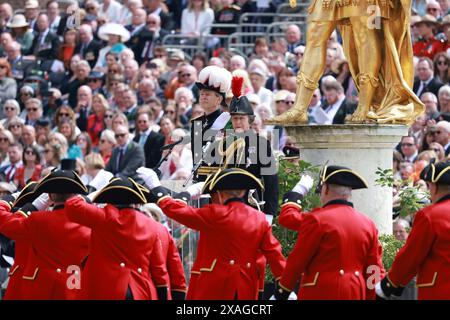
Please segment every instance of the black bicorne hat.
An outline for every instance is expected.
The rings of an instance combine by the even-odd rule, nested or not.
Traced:
[[[63,159],[61,162],[61,169],[55,169],[40,181],[36,187],[35,192],[37,197],[38,196],[43,193],[68,194],[72,193],[77,194],[87,194],[88,192],[87,188],[79,176],[75,171],[76,161],[72,159]]]
[[[292,159],[299,158],[300,154],[300,149],[296,147],[288,146],[284,146],[282,150],[285,156],[282,158],[287,159]]]
[[[147,198],[150,193],[148,189],[137,183],[131,178],[123,179],[125,178],[114,178],[102,189],[96,195],[93,200],[94,203],[103,203],[120,205],[139,204],[143,204],[147,203]]]
[[[25,204],[33,202],[38,196],[35,192],[34,192],[39,182],[33,181],[27,184],[22,190],[19,195],[15,200],[12,205],[13,207],[17,207],[19,208],[24,206]]]
[[[238,168],[229,168],[218,171],[211,179],[209,183],[207,180],[203,189],[204,193],[213,193],[219,190],[246,190],[253,189],[264,190],[264,187],[260,179],[259,179],[248,171]]]
[[[421,172],[420,177],[423,180],[427,182],[439,184],[445,184],[450,185],[450,161],[435,163],[433,158],[429,165],[424,168]]]
[[[323,184],[333,184],[337,185],[350,187],[353,189],[357,189],[368,188],[366,181],[357,173],[353,171],[347,167],[331,165],[325,165],[320,174],[320,179],[317,187],[317,191],[319,192]]]

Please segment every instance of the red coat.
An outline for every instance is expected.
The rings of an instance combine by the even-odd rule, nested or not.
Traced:
[[[291,230],[298,231],[305,216],[305,214],[301,212],[301,207],[298,205],[292,203],[288,203],[283,205],[282,205],[280,214],[278,218],[278,221],[280,225],[286,228]]]
[[[161,242],[154,221],[140,212],[129,208],[119,209],[111,205],[101,208],[87,203],[80,197],[74,197],[66,201],[67,216],[73,221],[92,229],[89,256],[82,274],[84,288],[83,293],[83,299],[125,300],[127,288],[130,287],[134,300],[157,300],[156,287],[166,287],[167,272],[163,259]]]
[[[388,274],[390,281],[395,285],[405,286],[417,274],[418,299],[422,300],[429,299],[450,299],[450,218],[449,214],[450,206],[450,197],[446,197],[440,201],[421,210],[415,215],[413,226],[405,244],[398,253]]]
[[[64,207],[44,212],[37,211],[25,219],[16,214],[11,214],[9,204],[0,200],[0,232],[11,239],[30,242],[32,254],[29,254],[25,270],[23,270],[22,299],[42,299],[46,300],[53,299],[74,299],[80,290],[68,287],[68,278],[74,274],[68,272],[68,266],[80,266],[82,261],[87,256],[90,236],[90,229],[68,221]]]
[[[446,46],[445,42],[437,40],[437,39],[433,37],[428,40],[420,40],[414,43],[413,46],[413,50],[414,56],[421,57],[427,57],[433,60],[435,55],[440,52],[441,52],[445,51],[446,47]]]
[[[185,292],[187,291],[185,274],[183,266],[177,247],[173,238],[166,227],[159,223],[155,222],[155,226],[158,231],[158,235],[161,241],[162,247],[162,251],[165,263],[168,273],[166,279],[166,283],[169,284],[170,291],[178,291]]]
[[[19,300],[23,299],[23,293],[22,295],[23,285],[27,281],[22,279],[24,269],[25,269],[28,258],[30,252],[31,246],[28,241],[24,240],[15,240],[15,251],[14,264],[10,269],[9,276],[9,280],[6,292],[3,298],[5,300]],[[28,218],[28,216],[20,211],[17,211],[13,214],[16,214],[24,219]]]
[[[382,255],[382,248],[378,240],[378,233],[374,224],[370,219],[356,211],[348,202],[336,200],[303,216],[303,220],[298,230],[299,234],[296,245],[288,258],[285,269],[279,285],[290,291],[295,287],[297,281],[301,278],[300,288],[298,294],[298,299],[331,299],[338,300],[375,298],[374,290],[368,290],[366,286],[366,279],[373,274],[366,273],[368,267],[372,265],[378,266],[382,276],[384,272],[381,259]],[[296,206],[292,206],[299,214],[301,210]]]
[[[278,241],[272,234],[271,227],[267,221],[264,214],[239,201],[233,201],[226,205],[209,205],[199,209],[190,207],[181,201],[174,200],[168,196],[160,200],[158,204],[165,214],[171,218],[190,228],[201,231],[197,251],[197,256],[192,269],[187,299],[200,300],[226,300],[239,299],[256,300],[258,290],[258,256],[262,253],[266,257],[275,277],[279,277],[284,269],[285,260],[281,252],[281,247]]]

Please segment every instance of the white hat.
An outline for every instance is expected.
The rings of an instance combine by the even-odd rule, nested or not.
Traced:
[[[232,77],[231,73],[227,70],[223,68],[215,66],[207,66],[201,70],[198,76],[198,80],[196,84],[199,89],[204,89],[211,90],[224,95],[230,90]]]
[[[253,103],[259,106],[261,104],[261,100],[259,96],[257,94],[253,93],[250,93],[246,95],[248,100],[249,100],[250,103]]]
[[[98,36],[103,40],[108,41],[109,39],[109,35],[115,35],[120,36],[121,40],[121,42],[127,42],[130,38],[130,32],[121,25],[116,23],[106,23],[105,25],[101,26],[98,32]]]
[[[25,16],[21,14],[15,14],[12,19],[7,25],[8,28],[14,28],[29,27],[29,25],[26,20]]]
[[[256,67],[256,68],[251,69],[249,73],[250,74],[257,74],[265,78],[267,77],[267,73],[263,70],[260,68]]]
[[[39,2],[36,0],[27,0],[25,4],[25,9],[34,9],[39,8]]]

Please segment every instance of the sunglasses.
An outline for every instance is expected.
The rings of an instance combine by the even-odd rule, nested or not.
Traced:
[[[29,108],[25,109],[29,112],[33,111],[31,112],[35,112],[39,109],[37,108]]]
[[[70,117],[70,114],[68,113],[59,113],[59,115],[57,116],[62,117]]]
[[[86,10],[93,10],[96,8],[94,7],[86,7]]]
[[[45,148],[44,153],[48,153],[52,151],[51,149],[46,149]]]
[[[411,147],[415,145],[411,143],[402,143],[401,146]]]
[[[136,122],[140,123],[147,123],[147,121],[145,120],[140,120]]]
[[[436,135],[437,134],[438,135],[442,132],[440,131],[433,131],[435,132],[430,132],[430,135]]]
[[[15,125],[10,125],[9,128],[20,128],[23,126],[19,124],[13,124]]]
[[[113,115],[109,114],[105,115],[104,114],[104,118],[108,118],[112,119],[113,117]]]
[[[0,142],[8,142],[9,141],[8,138],[0,138]]]
[[[88,83],[92,82],[96,82],[101,80],[99,79],[88,79]]]
[[[444,60],[440,60],[442,61],[438,61],[438,65],[447,65],[447,62]]]
[[[436,8],[429,8],[428,7],[427,12],[435,12],[439,10]]]
[[[124,138],[126,135],[126,133],[121,133],[123,134],[115,134],[115,138],[117,139],[120,138]]]
[[[28,150],[24,152],[26,153],[24,154],[29,155],[34,155],[34,152],[32,150]]]
[[[4,110],[7,111],[12,111],[16,109],[13,107],[4,107]]]

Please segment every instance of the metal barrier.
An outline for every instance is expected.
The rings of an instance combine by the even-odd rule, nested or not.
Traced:
[[[198,37],[182,35],[183,34],[169,34],[164,37],[162,41],[162,45],[169,47],[171,49],[179,49],[183,51],[189,58],[193,56],[196,52],[204,50],[204,45],[202,42],[202,37],[200,36]]]
[[[231,34],[228,38],[228,49],[236,49],[243,53],[246,56],[250,56],[253,50],[256,38],[260,37],[264,37],[267,35],[262,32],[238,32]]]

